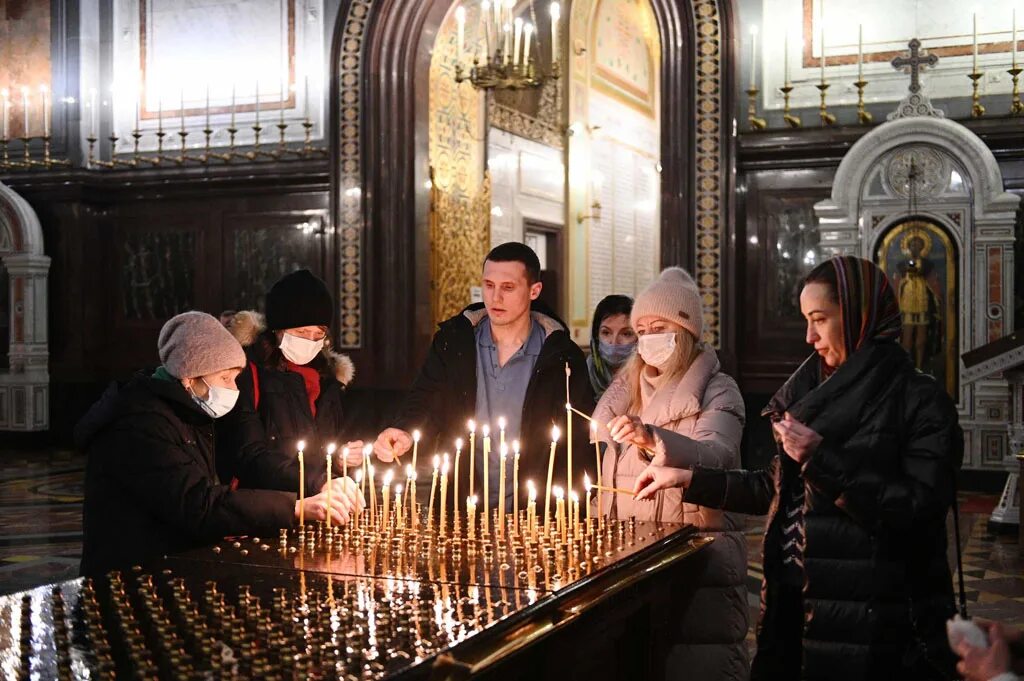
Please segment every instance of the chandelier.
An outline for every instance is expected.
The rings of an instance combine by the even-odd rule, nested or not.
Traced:
[[[529,7],[530,21],[526,23],[521,17],[514,17],[515,0],[482,0],[479,6],[480,16],[478,31],[479,52],[474,51],[471,66],[466,70],[465,63],[466,8],[462,5],[456,9],[457,37],[457,60],[455,68],[455,82],[460,83],[467,80],[477,89],[496,89],[515,90],[538,87],[549,80],[557,79],[560,74],[558,59],[558,38],[561,7],[557,1],[549,4],[551,47],[549,72],[545,73],[537,66],[542,44],[536,28],[537,24],[532,0]]]

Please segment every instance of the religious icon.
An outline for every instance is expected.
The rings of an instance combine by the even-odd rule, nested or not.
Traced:
[[[953,396],[956,389],[956,343],[957,319],[956,290],[957,274],[954,248],[949,238],[941,228],[931,222],[915,219],[894,226],[884,237],[877,254],[879,264],[891,279],[896,292],[902,316],[902,332],[900,343],[908,351],[917,369],[935,376]]]

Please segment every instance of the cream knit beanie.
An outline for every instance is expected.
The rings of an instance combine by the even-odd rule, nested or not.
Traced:
[[[654,315],[679,324],[693,334],[698,341],[702,340],[703,324],[703,312],[700,292],[693,278],[682,267],[668,267],[636,297],[630,317],[631,325],[635,327],[638,320],[646,316]]]
[[[161,329],[158,340],[158,351],[160,359],[167,372],[177,378],[193,378],[233,368],[243,368],[247,360],[241,345],[217,319],[206,313],[195,311],[189,311],[171,318]]]

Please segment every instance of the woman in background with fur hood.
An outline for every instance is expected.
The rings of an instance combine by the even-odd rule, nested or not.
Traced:
[[[362,463],[362,441],[346,442],[342,439],[343,392],[354,376],[354,366],[348,356],[330,351],[329,329],[333,320],[334,301],[324,282],[304,268],[285,276],[273,285],[265,300],[265,315],[252,311],[240,311],[234,316],[229,329],[245,350],[248,363],[236,381],[241,393],[236,407],[224,420],[224,427],[218,431],[218,451],[225,455],[218,458],[218,473],[223,480],[234,480],[241,486],[293,490],[298,486],[297,443],[305,441],[306,494],[318,493],[326,479],[326,447],[333,442],[339,445],[339,458],[344,447],[349,448],[349,467]],[[336,456],[335,473],[340,473],[340,461]]]

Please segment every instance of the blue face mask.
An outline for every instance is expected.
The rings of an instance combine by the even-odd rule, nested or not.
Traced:
[[[620,365],[624,362],[632,355],[636,348],[636,342],[624,344],[614,344],[603,341],[599,341],[599,351],[601,355],[609,365],[616,367]]]

